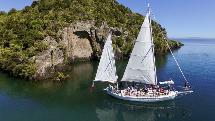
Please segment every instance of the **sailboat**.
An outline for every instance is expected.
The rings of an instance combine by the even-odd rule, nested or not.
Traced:
[[[175,99],[178,95],[191,93],[193,92],[188,84],[188,82],[182,71],[167,42],[166,42],[175,61],[181,73],[185,80],[185,86],[183,92],[173,89],[174,81],[172,80],[161,82],[158,83],[157,78],[154,51],[154,45],[152,33],[152,28],[150,14],[151,14],[149,4],[148,6],[148,11],[145,17],[145,19],[142,25],[138,36],[135,42],[135,44],[131,54],[126,68],[123,76],[121,80],[117,81],[118,77],[116,73],[116,68],[115,64],[113,48],[112,47],[111,34],[109,34],[105,43],[100,61],[97,72],[94,82],[99,81],[112,83],[105,90],[109,95],[119,99],[131,101],[144,102],[155,102]],[[125,86],[122,87],[118,85],[119,82],[124,84]]]

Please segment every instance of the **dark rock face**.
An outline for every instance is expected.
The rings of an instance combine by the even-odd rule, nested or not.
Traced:
[[[71,63],[75,61],[83,61],[87,60],[96,59],[100,57],[102,49],[105,39],[108,34],[110,30],[107,24],[105,22],[100,28],[96,27],[94,22],[92,21],[89,21],[85,22],[78,22],[74,23],[60,31],[58,33],[61,39],[57,41],[53,38],[49,36],[44,39],[44,43],[49,46],[47,50],[43,52],[38,54],[34,57],[36,65],[36,72],[34,76],[34,79],[39,80],[49,78],[51,78],[53,75],[58,69],[54,68],[58,65],[61,64]],[[115,28],[112,28],[113,32],[113,34],[121,35],[120,34],[122,33]],[[119,54],[117,55],[120,55],[120,51]]]

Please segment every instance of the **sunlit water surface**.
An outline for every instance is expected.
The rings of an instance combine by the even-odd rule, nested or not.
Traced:
[[[165,102],[144,104],[138,103],[132,103],[112,98],[103,91],[105,84],[97,83],[93,92],[90,88],[96,72],[98,62],[87,62],[74,64],[70,73],[71,78],[64,83],[51,83],[53,82],[36,83],[12,78],[5,74],[0,74],[0,120],[3,121],[214,121],[215,119],[215,40],[183,40],[185,46],[174,52],[174,53],[180,64],[185,74],[193,88],[194,92],[193,94],[181,97],[173,101],[169,101]],[[171,78],[175,81],[177,85],[183,85],[183,79],[171,55],[162,56],[157,58],[157,70],[159,80],[167,80]],[[117,63],[118,75],[121,77],[124,71],[127,61],[121,61]]]

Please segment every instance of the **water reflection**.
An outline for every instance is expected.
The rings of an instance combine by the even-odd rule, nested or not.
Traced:
[[[98,63],[99,62],[79,62],[81,63],[76,63],[72,65],[71,64],[71,69],[66,73],[71,76],[68,80],[63,83],[58,83],[50,81],[46,81],[37,83],[19,79],[9,77],[8,75],[4,74],[0,74],[0,93],[4,93],[10,96],[15,96],[24,97],[32,100],[36,100],[41,102],[50,104],[59,102],[63,104],[63,103],[72,102],[82,102],[84,103],[87,99],[90,100],[97,100],[101,98],[106,98],[107,96],[102,90],[107,85],[103,84],[97,84],[96,88],[94,91],[95,95],[90,94],[89,89],[91,85],[95,75],[97,69]],[[124,61],[117,61],[117,72],[119,76],[119,78],[121,78],[124,72],[125,68],[127,64],[127,60],[122,60]],[[160,65],[164,63],[166,61],[161,61]],[[160,61],[163,60],[167,60],[165,59],[159,59]],[[49,100],[52,99],[52,101]]]
[[[161,103],[153,104],[154,103],[148,104],[129,104],[122,101],[117,101],[119,102],[106,100],[96,107],[96,112],[97,116],[100,121],[155,121],[159,119],[157,118],[161,119],[170,120],[176,118],[176,113],[173,111],[176,109],[176,105],[174,101],[169,102],[165,103]]]
[[[52,121],[59,120],[69,121],[73,120],[80,121],[124,121],[165,121],[178,119],[182,118],[185,121],[191,116],[191,111],[186,108],[182,106],[177,106],[177,101],[172,101],[163,103],[141,104],[135,103],[131,103],[112,98],[102,91],[106,85],[100,83],[96,84],[95,90],[90,94],[89,88],[95,75],[98,64],[98,62],[84,62],[73,64],[71,69],[68,73],[70,77],[66,82],[62,83],[54,83],[49,81],[37,83],[11,78],[4,74],[0,74],[0,107],[6,108],[12,115],[19,114],[19,118],[15,117],[15,119],[19,119],[23,121],[27,121],[31,119],[32,115],[35,119],[42,120],[49,120],[52,114]],[[126,59],[125,61],[117,61],[117,72],[120,78],[123,74],[127,63]],[[163,57],[158,59],[158,65],[161,67],[166,64],[167,57]],[[0,114],[8,114],[5,110],[0,110]],[[6,117],[5,115],[5,119],[13,119],[13,117]]]
[[[97,68],[96,67],[97,63],[95,62],[83,62],[81,63],[77,63],[72,65],[71,64],[72,68],[68,73],[69,76],[70,74],[70,78],[67,81],[65,86],[67,86],[64,88],[67,88],[68,93],[76,91],[82,91],[81,89],[87,86],[89,86],[93,79]]]
[[[168,55],[156,55],[156,65],[157,69],[164,67],[166,64],[167,63]]]

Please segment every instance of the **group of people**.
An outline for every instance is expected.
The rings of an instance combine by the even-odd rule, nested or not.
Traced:
[[[155,89],[151,88],[146,88],[138,90],[133,88],[129,88],[129,86],[127,89],[121,90],[121,92],[123,95],[130,96],[138,96],[136,97],[141,96],[153,96],[168,95],[170,91],[171,90],[166,90],[162,88]]]
[[[171,90],[172,90],[170,85],[169,85],[166,87],[161,87],[158,85],[144,85],[143,87],[139,87],[135,85],[136,86],[127,86],[129,87],[119,89],[117,86],[110,86],[110,87],[114,93],[117,93],[126,96],[137,96],[135,97],[144,96],[153,96],[168,95]]]
[[[110,85],[109,87],[110,91],[111,91],[118,94],[125,96],[134,96],[138,97],[143,96],[150,96],[148,97],[155,96],[168,95],[171,91],[175,90],[173,86],[172,85],[174,84],[169,84],[168,82],[165,86],[153,85],[147,85],[139,83],[117,83],[117,85],[112,85],[114,86]],[[183,89],[184,91],[188,91],[192,88],[191,87],[187,81],[185,81]]]

